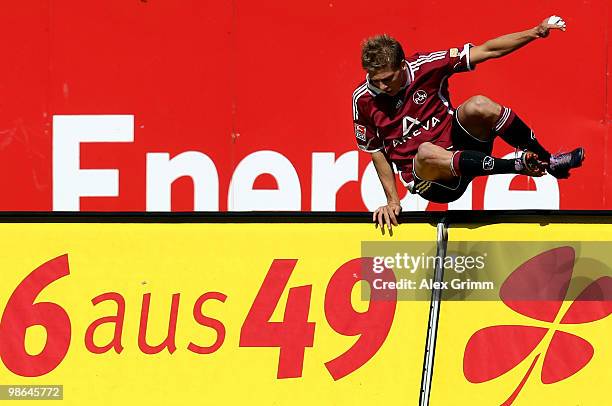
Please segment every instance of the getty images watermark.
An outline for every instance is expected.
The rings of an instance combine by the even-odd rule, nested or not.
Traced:
[[[595,300],[598,296],[594,292],[591,296],[580,295],[583,289],[600,278],[612,276],[612,242],[565,241],[449,241],[445,255],[438,256],[436,242],[362,242],[361,294],[362,300],[407,300],[430,301],[433,288],[441,291],[443,300],[482,301],[488,300],[519,301],[558,301],[568,297],[575,297],[579,300]],[[436,280],[436,269],[443,269],[443,278]],[[566,278],[563,285],[555,284],[561,277]]]
[[[430,270],[435,271],[436,268],[442,268],[446,271],[452,271],[458,274],[462,274],[467,271],[484,269],[487,252],[477,256],[449,256],[427,255],[423,252],[417,256],[405,253],[396,253],[392,256],[375,256],[372,260],[372,273],[381,275],[387,269],[397,272],[405,271],[411,275],[421,271],[423,275],[431,275],[432,272],[426,272]],[[455,278],[445,281],[436,281],[430,276],[425,276],[418,278],[402,278],[398,280],[385,280],[380,277],[372,280],[372,285],[374,289],[418,290],[423,289],[486,290],[495,290],[495,283],[491,281],[474,281],[468,278]]]

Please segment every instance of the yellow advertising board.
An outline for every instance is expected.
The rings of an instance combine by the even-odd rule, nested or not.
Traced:
[[[401,399],[405,404],[417,404],[429,303],[425,302],[383,303],[371,305],[361,299],[354,259],[360,257],[362,240],[388,240],[367,224],[0,224],[3,254],[0,258],[0,309],[4,312],[0,328],[0,383],[8,385],[63,385],[62,403],[73,405],[184,405],[191,404],[340,405],[371,404]],[[436,230],[432,225],[403,225],[396,230],[393,241],[428,240],[435,248]],[[13,395],[37,396],[33,390],[11,387]]]
[[[430,405],[536,405],[549,404],[558,406],[611,404],[610,393],[605,383],[612,381],[612,347],[609,342],[612,332],[612,276],[610,271],[612,248],[612,226],[599,224],[497,224],[474,227],[450,227],[448,244],[466,241],[498,241],[506,249],[507,271],[504,280],[506,288],[520,279],[525,286],[534,286],[543,280],[541,290],[548,286],[558,286],[558,297],[522,303],[503,299],[503,287],[497,301],[442,301]],[[556,253],[570,256],[567,262],[551,266],[533,267],[533,253],[542,258]],[[531,254],[506,248],[513,246],[503,241],[530,241]]]
[[[400,291],[400,277],[384,300],[367,299],[369,287],[382,282],[365,278],[363,271],[364,241],[390,248],[392,255],[404,246],[423,259],[436,250],[436,228],[427,224],[402,224],[391,237],[380,235],[370,224],[252,224],[34,223],[13,224],[0,224],[3,254],[0,258],[0,359],[0,399],[56,399],[68,405],[148,404],[152,405],[219,404],[311,405],[419,404],[430,303],[430,284],[413,296]],[[501,258],[508,262],[490,277],[500,286],[488,296],[461,300],[444,293],[439,316],[430,405],[608,405],[609,394],[603,383],[612,380],[612,351],[608,342],[612,332],[609,264],[612,253],[580,242],[612,242],[612,226],[588,224],[501,224],[485,226],[449,228],[449,256],[458,266],[455,243],[522,241],[524,250],[501,244]],[[562,286],[562,297],[524,305],[507,296],[508,287],[521,281],[536,287],[536,279],[548,286]],[[552,266],[538,274],[526,265],[533,257],[546,258],[551,252],[569,255],[563,272]]]

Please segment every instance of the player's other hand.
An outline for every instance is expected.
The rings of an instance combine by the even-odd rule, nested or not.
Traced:
[[[547,18],[539,24],[536,28],[536,33],[539,37],[544,38],[548,36],[551,30],[557,30],[566,31],[566,22],[559,16],[554,15]]]
[[[373,222],[375,223],[375,227],[380,227],[381,231],[384,236],[385,233],[385,225],[388,229],[391,236],[392,234],[392,227],[399,225],[397,218],[402,210],[399,203],[391,203],[380,207],[373,212]]]

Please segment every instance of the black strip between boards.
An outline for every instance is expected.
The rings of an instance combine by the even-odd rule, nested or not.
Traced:
[[[365,212],[0,212],[0,223],[372,223],[372,214]],[[496,210],[490,211],[459,210],[455,211],[404,212],[400,216],[400,223],[430,223],[435,225],[444,219],[448,223],[457,226],[475,224],[518,223],[535,223],[539,224],[566,223],[612,224],[612,210]]]

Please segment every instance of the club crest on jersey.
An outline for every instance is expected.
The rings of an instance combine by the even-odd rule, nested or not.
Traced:
[[[426,92],[420,89],[413,94],[413,100],[415,104],[421,105],[425,102],[428,96]]]
[[[362,140],[362,141],[366,141],[366,127],[362,125],[356,124],[355,125],[355,130],[356,138]]]

